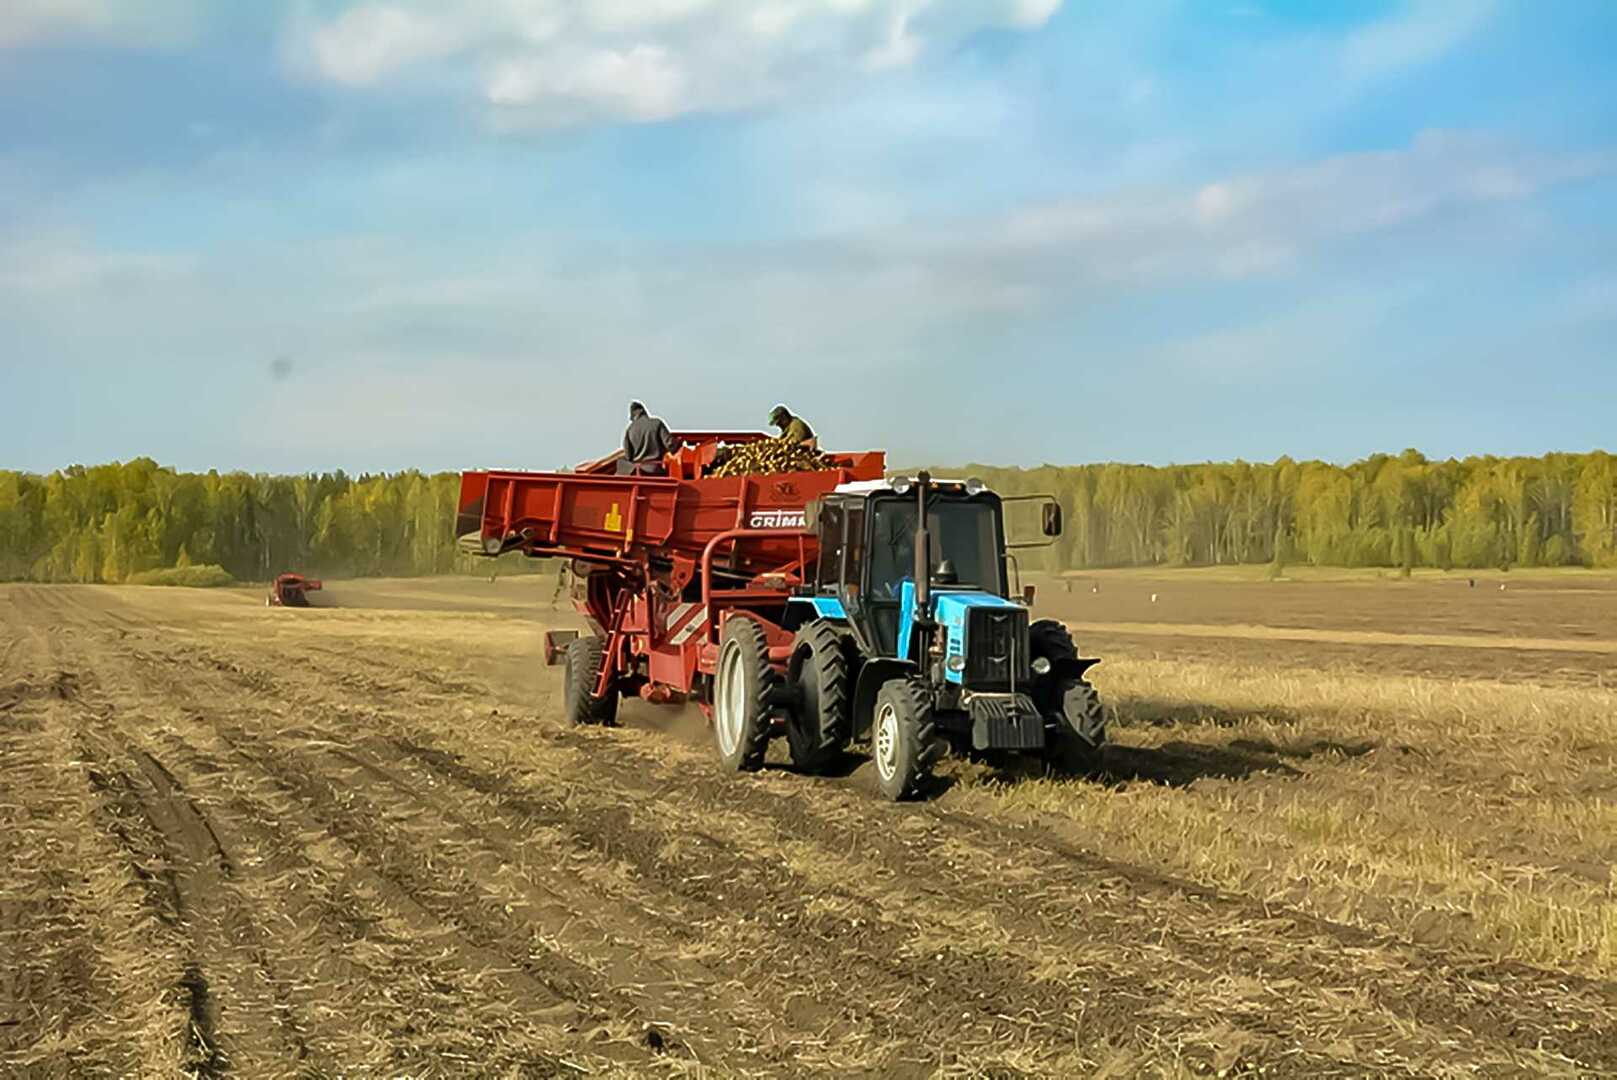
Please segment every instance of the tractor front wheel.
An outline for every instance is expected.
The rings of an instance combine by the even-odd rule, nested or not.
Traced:
[[[767,642],[759,625],[750,618],[737,615],[727,619],[723,628],[713,692],[713,729],[721,766],[727,772],[755,771],[762,767],[771,731],[771,701],[778,676],[769,661]]]
[[[1033,659],[1045,659],[1053,664],[1077,658],[1077,651],[1069,631],[1065,625],[1053,619],[1042,619],[1034,622],[1029,628],[1030,652]],[[1060,677],[1053,672],[1044,676],[1034,676],[1029,692],[1042,715],[1047,715],[1060,709],[1065,687]]]
[[[1051,728],[1045,753],[1045,761],[1055,771],[1069,775],[1088,775],[1100,770],[1102,750],[1106,737],[1104,709],[1097,693],[1092,685],[1083,680],[1069,680],[1065,686],[1061,698],[1061,717]]]
[[[594,693],[605,657],[605,642],[598,636],[581,636],[568,643],[564,657],[564,690],[566,717],[570,724],[612,726],[616,722],[618,695],[610,690],[604,698],[596,699]]]
[[[877,693],[871,734],[872,750],[879,791],[889,800],[898,801],[916,797],[924,789],[943,747],[937,736],[930,700],[922,681],[912,678],[898,678],[885,683]]]

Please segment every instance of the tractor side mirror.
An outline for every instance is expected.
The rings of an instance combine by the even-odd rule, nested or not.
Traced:
[[[1042,532],[1045,537],[1050,538],[1058,537],[1062,534],[1063,522],[1062,508],[1058,502],[1051,501],[1044,504],[1042,510]]]
[[[819,530],[819,522],[822,505],[821,500],[816,499],[810,501],[805,505],[804,514],[803,533],[808,536],[818,536]]]
[[[1036,586],[1032,584],[1028,584],[1023,587],[1022,594],[1022,601],[1023,605],[1031,608],[1035,602],[1036,594]]]

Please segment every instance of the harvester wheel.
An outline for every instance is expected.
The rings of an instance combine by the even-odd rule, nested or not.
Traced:
[[[759,625],[747,616],[733,616],[725,622],[721,636],[713,699],[713,724],[716,744],[722,768],[730,772],[757,771],[763,764],[771,727],[772,696],[779,676],[769,662],[767,642]]]
[[[593,695],[604,661],[605,643],[601,637],[590,635],[576,638],[567,644],[564,659],[564,688],[566,715],[571,725],[615,725],[619,696],[611,691],[603,699],[596,699]]]
[[[1063,720],[1053,725],[1045,751],[1045,760],[1052,770],[1070,775],[1084,775],[1097,771],[1101,761],[1101,751],[1106,739],[1104,708],[1094,687],[1086,680],[1068,680],[1063,692],[1061,705]]]
[[[872,727],[872,748],[879,790],[887,799],[897,801],[912,798],[919,794],[930,777],[943,748],[937,734],[930,702],[924,684],[916,678],[902,677],[889,680],[878,690]]]
[[[811,773],[820,772],[836,760],[847,745],[850,728],[850,685],[847,656],[842,634],[823,619],[804,624],[797,633],[787,676],[800,691],[798,705],[787,716],[787,737],[792,763],[800,770]]]

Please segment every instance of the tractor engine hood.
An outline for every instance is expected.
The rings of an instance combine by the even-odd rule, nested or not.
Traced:
[[[947,681],[983,689],[1004,689],[1028,681],[1028,611],[1021,605],[980,589],[934,587],[931,599],[934,619],[945,644]],[[908,641],[915,614],[914,584],[906,581],[901,593],[900,642]]]

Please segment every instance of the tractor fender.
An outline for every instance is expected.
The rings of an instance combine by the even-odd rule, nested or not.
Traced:
[[[1085,678],[1089,669],[1100,663],[1100,659],[1076,658],[1062,658],[1056,660],[1053,665],[1051,674],[1057,679],[1063,682],[1070,680],[1081,680]]]
[[[918,671],[917,665],[908,660],[892,658],[876,658],[867,660],[860,666],[851,711],[852,738],[857,739],[865,737],[870,731],[876,698],[881,686],[892,679],[912,674]]]

